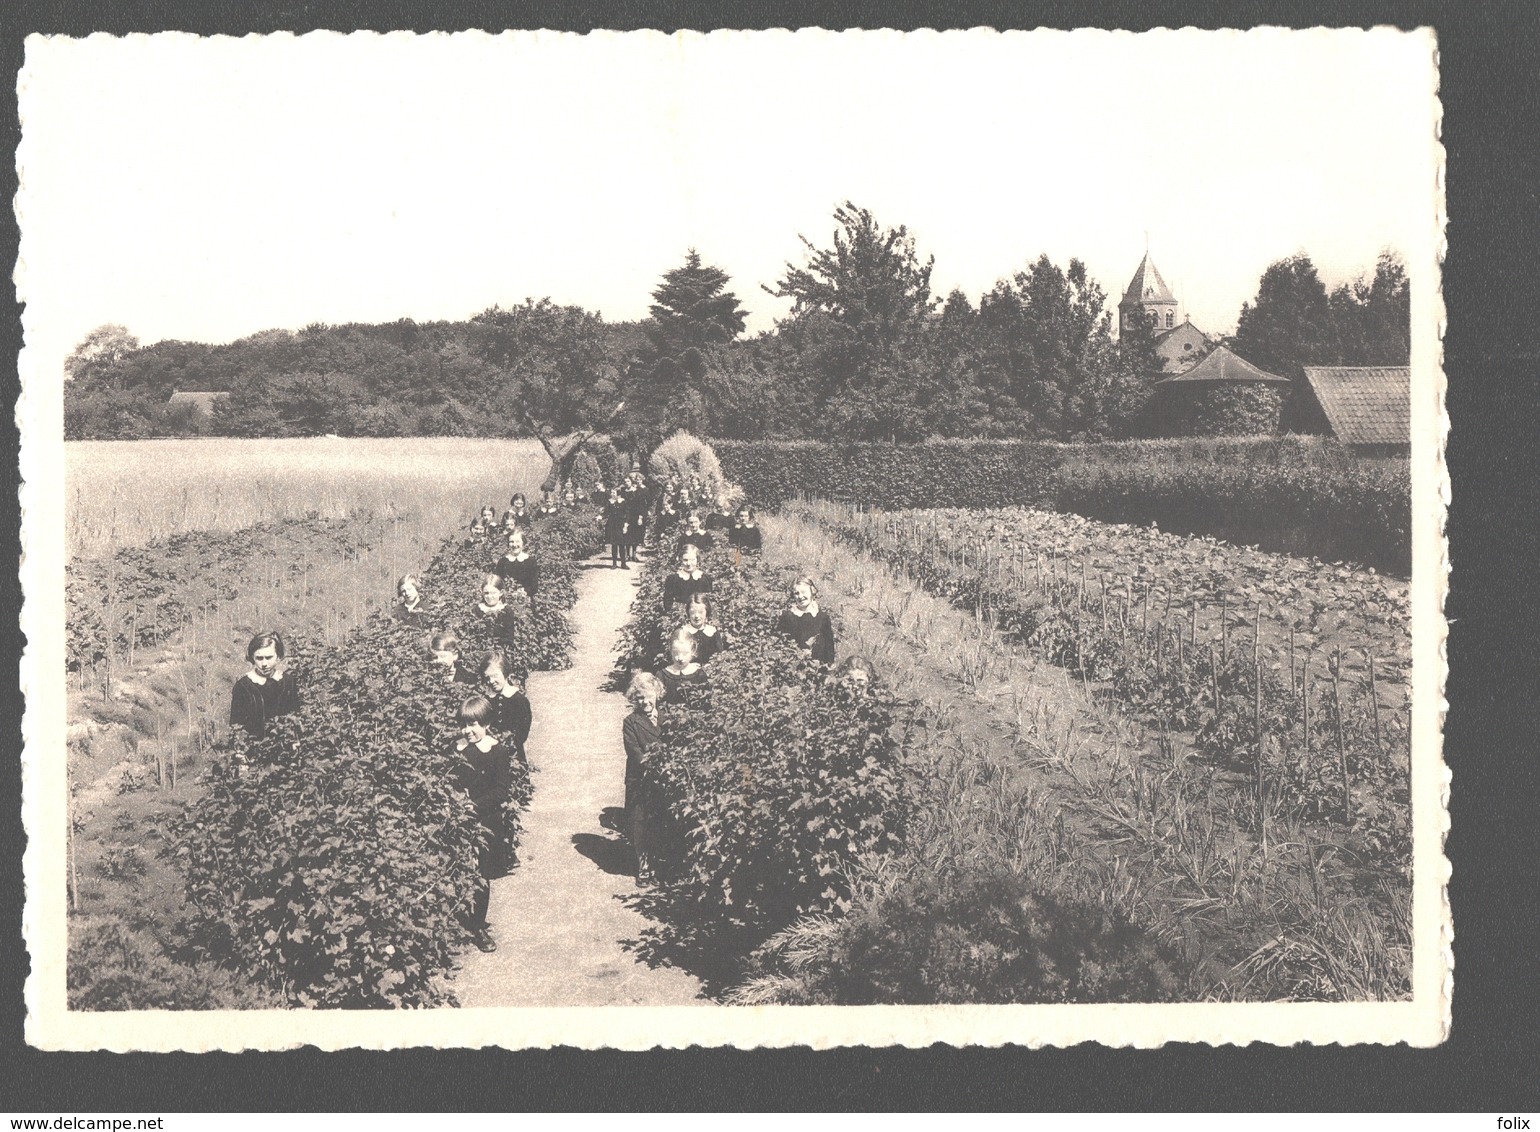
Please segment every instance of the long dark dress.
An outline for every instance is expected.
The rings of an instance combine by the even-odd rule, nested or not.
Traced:
[[[664,667],[657,674],[665,688],[665,698],[672,702],[678,703],[685,697],[684,689],[693,686],[704,685],[707,681],[706,669],[700,665],[692,674],[677,674]]]
[[[232,688],[229,721],[232,726],[240,726],[255,740],[265,736],[269,722],[278,717],[298,711],[300,704],[298,689],[293,676],[261,678],[250,672],[236,680]]]
[[[539,588],[540,576],[538,561],[531,555],[521,562],[505,555],[495,565],[493,571],[506,582],[511,582],[518,585],[533,603]]]
[[[820,609],[816,614],[794,613],[789,609],[782,612],[777,624],[777,630],[790,637],[805,651],[809,652],[812,658],[826,664],[833,664],[835,647],[832,623],[826,611]]]
[[[659,738],[659,727],[646,713],[634,709],[622,722],[622,737],[626,757],[624,806],[628,817],[629,841],[639,860],[652,857],[657,839],[656,828],[662,813],[654,792],[646,778],[642,761],[645,754]]]
[[[687,606],[691,597],[698,593],[710,593],[713,587],[712,580],[709,574],[698,571],[694,577],[683,577],[676,570],[665,578],[663,590],[663,607],[666,612],[677,606]]]
[[[494,741],[485,752],[470,742],[456,748],[461,760],[455,771],[457,781],[470,797],[478,821],[486,832],[486,845],[478,852],[477,869],[482,881],[476,893],[470,915],[470,927],[474,930],[485,929],[489,895],[488,881],[507,874],[511,864],[511,848],[508,841],[504,808],[511,795],[512,775],[509,751],[501,744]]]
[[[721,629],[713,626],[713,632],[707,633],[700,629],[691,629],[696,649],[695,656],[696,662],[704,666],[714,655],[726,647],[727,643],[725,635]]]
[[[532,722],[532,708],[528,698],[523,692],[516,692],[511,695],[500,694],[488,697],[494,713],[488,721],[489,727],[500,735],[514,749],[519,760],[527,765],[526,745]]]
[[[629,527],[630,517],[627,503],[623,500],[617,502],[609,502],[605,504],[604,518],[605,538],[610,546],[612,566],[627,566],[629,561]]]
[[[757,525],[734,525],[728,529],[728,536],[729,544],[742,550],[758,551],[762,549],[762,531]]]

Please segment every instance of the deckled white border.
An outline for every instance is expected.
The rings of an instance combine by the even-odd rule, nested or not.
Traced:
[[[67,787],[64,756],[64,506],[61,379],[36,349],[23,349],[17,420],[21,432],[23,629],[27,639],[21,670],[24,695],[23,816],[26,832],[24,934],[33,964],[26,988],[26,1041],[43,1049],[173,1051],[359,1047],[668,1048],[703,1046],[982,1045],[1062,1046],[1086,1042],[1151,1048],[1169,1041],[1216,1043],[1439,1043],[1448,1033],[1452,987],[1452,922],[1447,897],[1448,863],[1443,853],[1450,776],[1440,753],[1447,662],[1443,613],[1449,567],[1442,523],[1451,491],[1443,456],[1448,427],[1441,345],[1445,314],[1439,282],[1445,231],[1444,152],[1434,133],[1421,174],[1429,190],[1429,226],[1406,249],[1412,292],[1414,571],[1410,598],[1414,624],[1413,661],[1414,966],[1412,1002],[1381,1004],[1238,1004],[896,1007],[681,1007],[523,1008],[378,1012],[310,1011],[83,1013],[66,1010],[65,969]],[[26,132],[27,113],[44,97],[20,78],[23,137],[18,152],[21,249],[15,276],[29,343],[47,326],[49,296],[32,286],[29,268],[27,157],[47,141]],[[1427,120],[1441,125],[1435,35],[1422,30],[1429,57]],[[850,34],[900,36],[898,32],[814,32],[799,35]],[[1002,34],[1128,35],[1083,31]],[[997,35],[982,29],[946,35]]]

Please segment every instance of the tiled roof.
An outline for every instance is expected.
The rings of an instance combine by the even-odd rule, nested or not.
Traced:
[[[1122,299],[1119,306],[1135,305],[1144,302],[1175,302],[1175,298],[1146,252]]]
[[[1304,374],[1337,439],[1347,444],[1410,444],[1410,367],[1304,367]]]
[[[1265,372],[1241,358],[1226,347],[1220,345],[1189,369],[1157,380],[1153,385],[1166,385],[1191,382],[1214,382],[1289,383],[1287,378]]]

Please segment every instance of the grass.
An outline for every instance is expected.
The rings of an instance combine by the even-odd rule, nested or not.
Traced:
[[[837,618],[841,652],[867,655],[898,694],[925,703],[932,732],[924,824],[907,851],[868,880],[871,899],[907,872],[1000,863],[1029,878],[1037,890],[1106,906],[1128,916],[1185,956],[1190,999],[1349,1000],[1403,998],[1410,990],[1410,898],[1404,878],[1383,876],[1321,830],[1279,816],[1253,832],[1246,782],[1198,764],[1171,736],[1153,732],[1103,703],[1067,671],[1038,661],[995,632],[987,619],[963,613],[809,523],[781,516],[764,519],[767,561],[799,566],[819,580],[821,601]]]
[[[536,441],[463,438],[319,438],[254,440],[211,438],[65,443],[67,555],[94,556],[187,531],[241,529],[277,519],[413,512],[435,519],[441,535],[456,524],[469,522],[475,505],[487,502],[501,509],[514,491],[536,492],[549,462]]]

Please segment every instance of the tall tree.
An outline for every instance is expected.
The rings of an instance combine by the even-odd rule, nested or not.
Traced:
[[[1396,252],[1386,249],[1380,253],[1372,276],[1363,277],[1334,291],[1330,302],[1338,352],[1343,364],[1374,365],[1407,365],[1410,358],[1410,287],[1404,264]]]
[[[65,380],[75,381],[77,390],[83,390],[88,387],[109,384],[109,376],[139,345],[138,339],[122,325],[109,323],[99,326],[86,335],[65,360]]]
[[[1236,353],[1261,369],[1299,380],[1303,366],[1333,364],[1338,360],[1337,336],[1329,296],[1313,262],[1307,255],[1300,254],[1272,263],[1261,275],[1256,298],[1242,305],[1233,346]]]
[[[801,379],[814,398],[820,430],[825,435],[904,439],[925,435],[927,424],[916,403],[916,391],[922,379],[922,345],[927,322],[936,305],[929,287],[934,258],[921,261],[906,227],[882,228],[870,211],[848,202],[836,209],[832,247],[820,248],[800,236],[809,254],[805,267],[787,263],[784,276],[768,294],[793,300],[792,313],[778,328],[797,342]]]
[[[726,353],[730,345],[744,330],[746,313],[729,287],[730,277],[724,270],[704,263],[695,248],[689,248],[683,264],[666,272],[652,293],[651,318],[642,325],[647,341],[632,363],[626,378],[627,401],[631,408],[620,434],[623,442],[638,449],[650,449],[676,429],[704,432],[713,398],[711,386],[724,380],[729,369]]]
[[[691,247],[687,251],[684,264],[665,273],[658,287],[652,292],[651,321],[645,325],[645,331],[656,354],[678,358],[689,348],[704,349],[729,343],[744,331],[747,312],[739,307],[737,295],[726,289],[731,278],[724,270],[703,263],[697,250]]]

